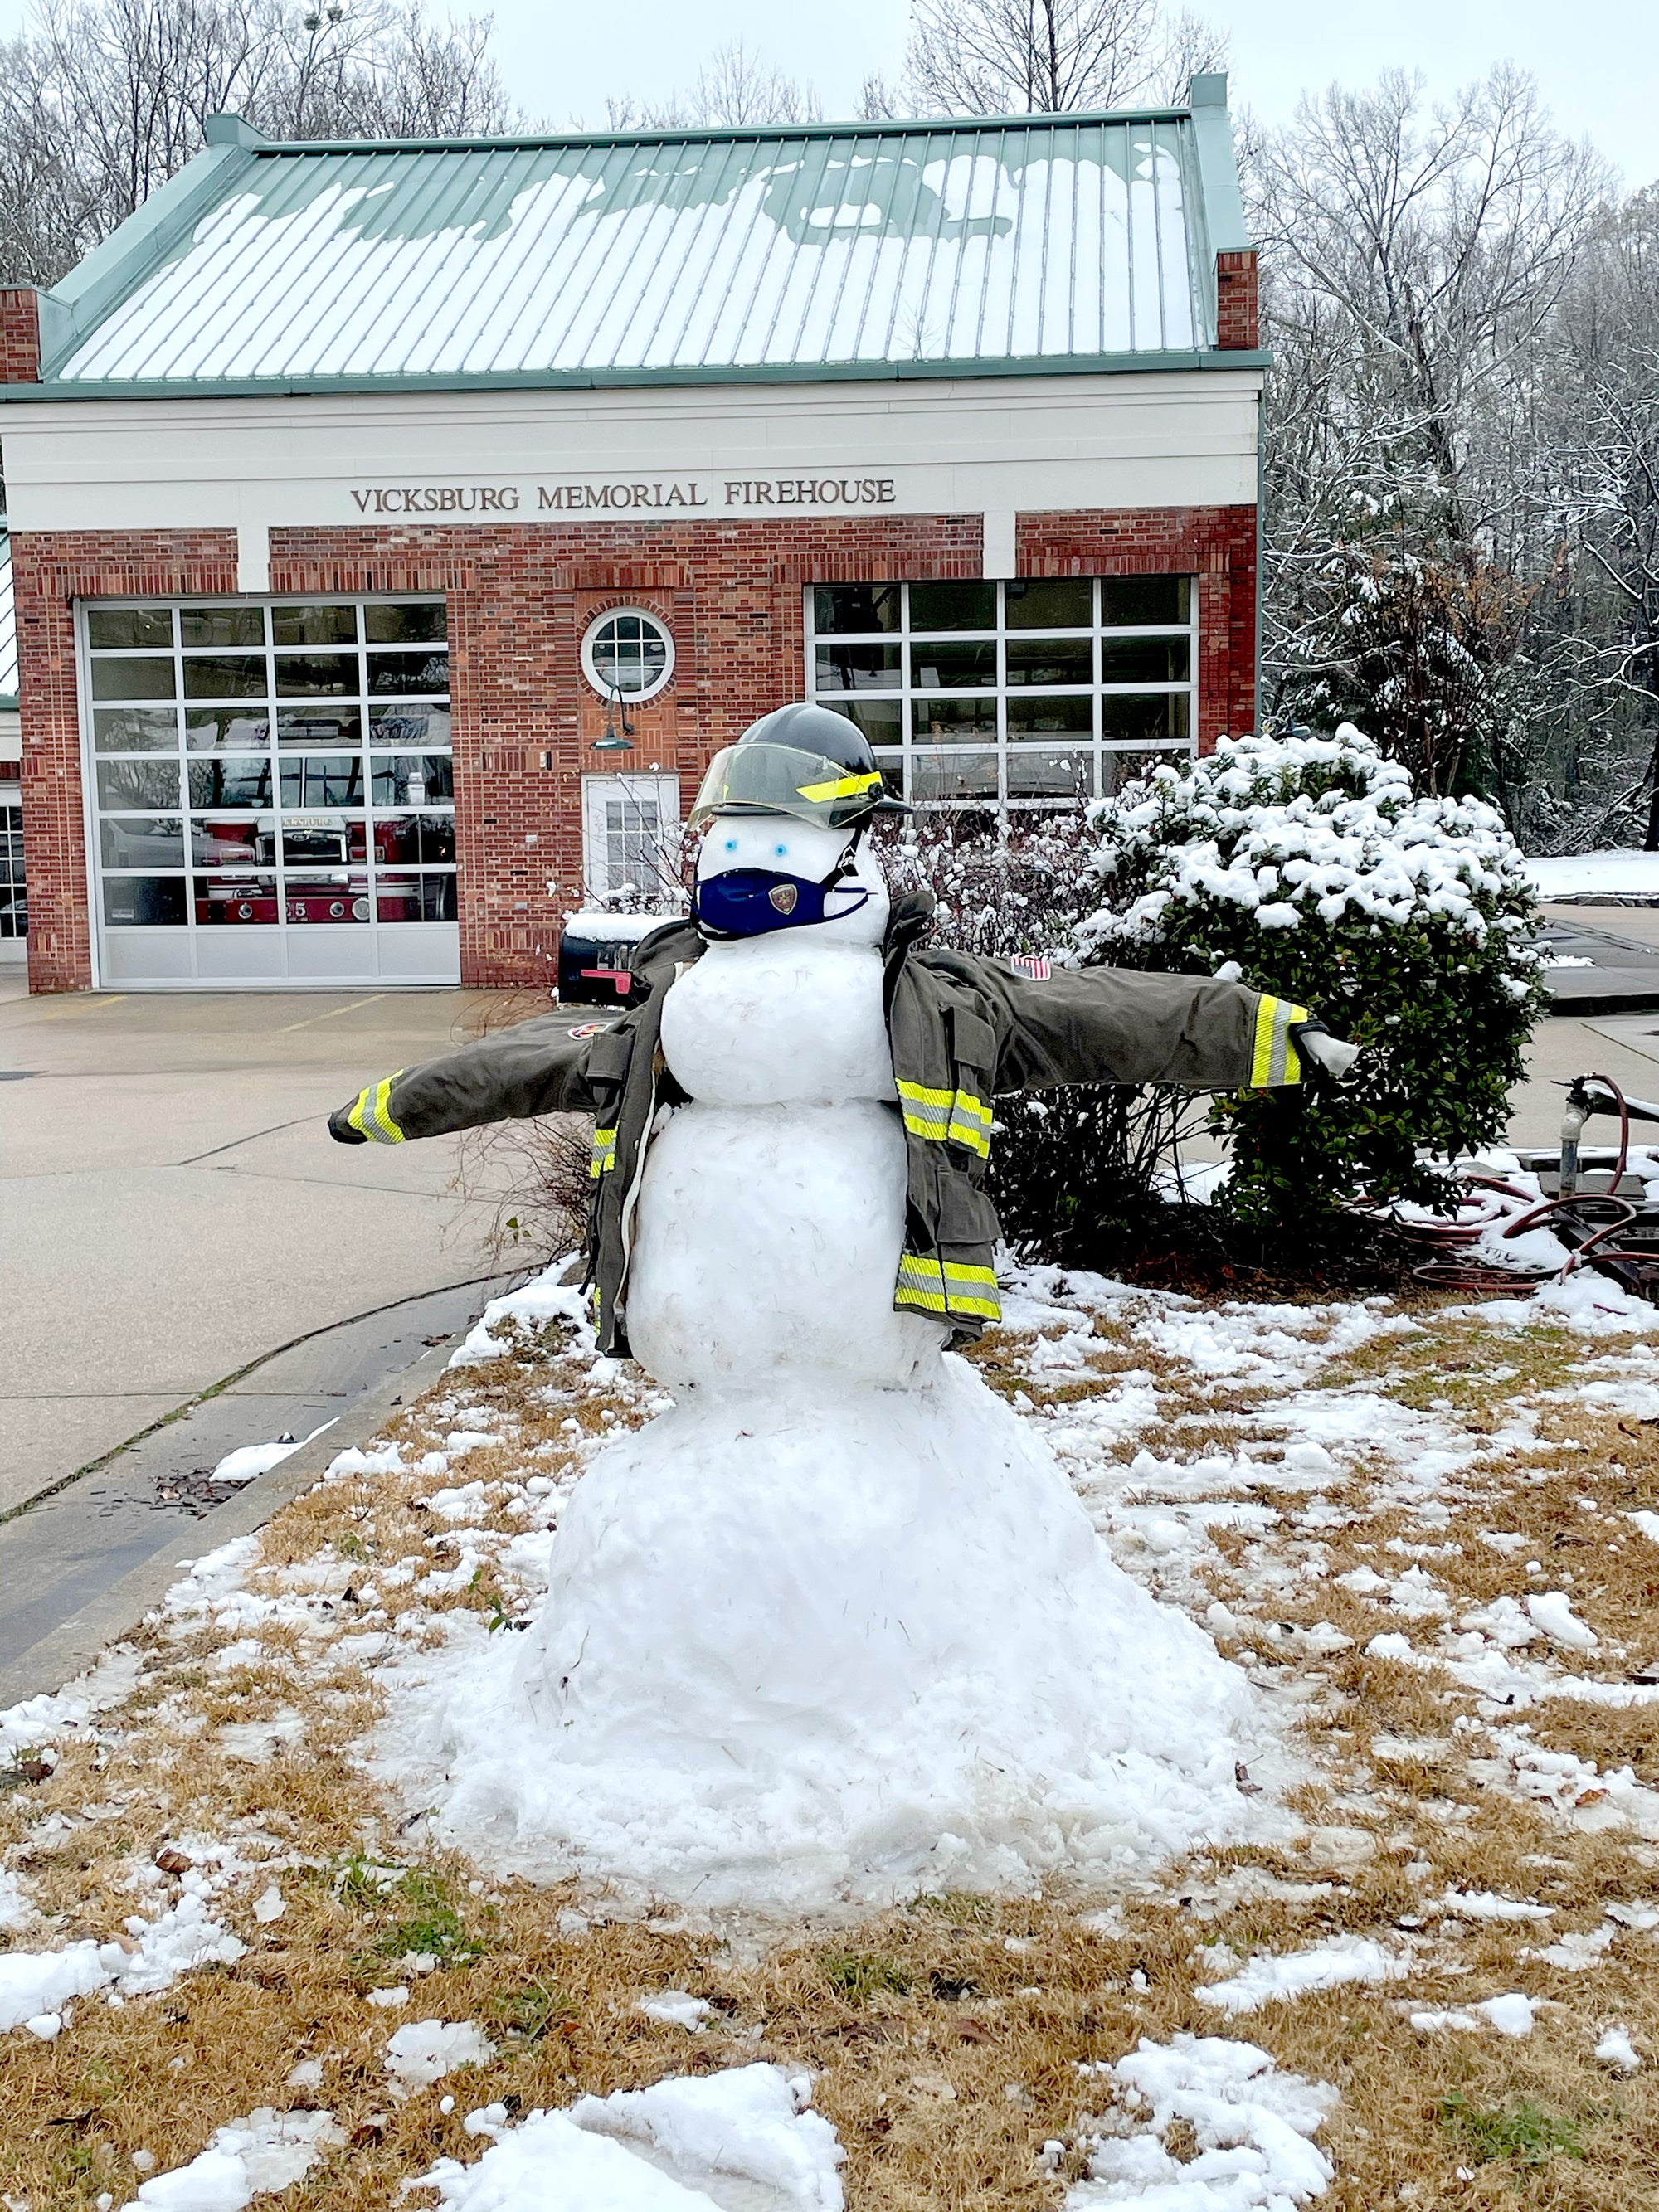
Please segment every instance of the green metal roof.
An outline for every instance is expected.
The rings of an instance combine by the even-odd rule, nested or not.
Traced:
[[[6,388],[4,398],[131,394],[1002,374],[1243,364],[1259,357],[1214,352],[1215,252],[1245,242],[1221,78],[1194,79],[1192,107],[1138,113],[433,142],[274,145],[233,118],[214,118],[206,149],[53,292],[42,295],[43,384]]]

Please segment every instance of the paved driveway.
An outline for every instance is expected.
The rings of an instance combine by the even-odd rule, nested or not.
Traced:
[[[297,1336],[379,1305],[486,1273],[486,1207],[464,1204],[449,1188],[456,1147],[447,1139],[398,1147],[341,1148],[326,1136],[325,1115],[368,1081],[461,1042],[488,1008],[491,994],[459,992],[25,996],[21,976],[0,969],[0,1512],[44,1489],[243,1365]]]

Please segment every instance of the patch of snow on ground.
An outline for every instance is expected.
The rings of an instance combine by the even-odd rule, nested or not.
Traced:
[[[471,2167],[445,2158],[411,2187],[437,2189],[446,2212],[842,2212],[844,2199],[838,2169],[844,2158],[831,2124],[810,2109],[810,2080],[760,2063],[693,2079],[672,2079],[641,2091],[583,2097],[567,2111],[532,2112],[518,2125],[508,2125],[500,2106],[467,2117],[468,2131],[494,2136],[491,2148]]]
[[[1235,2015],[1255,2012],[1264,2004],[1352,1983],[1374,1984],[1409,1975],[1413,1963],[1410,1955],[1388,1951],[1373,1940],[1343,1936],[1334,1937],[1304,1952],[1285,1954],[1256,1954],[1250,1958],[1238,1974],[1197,1990],[1199,2000]]]
[[[635,2009],[643,2015],[661,2023],[679,2026],[693,2033],[700,2032],[714,2008],[708,2002],[682,1990],[668,1990],[653,1996],[640,2000]]]
[[[1067,2193],[1064,2212],[1092,2212],[1098,2207],[1140,2204],[1155,2212],[1279,2212],[1323,2194],[1334,2174],[1331,2163],[1311,2139],[1338,2097],[1335,2089],[1278,2070],[1268,2054],[1249,2043],[1179,2033],[1166,2045],[1143,2038],[1137,2050],[1113,2065],[1079,2069],[1114,2083],[1121,2107],[1086,2136],[1090,2178]],[[1184,2122],[1199,2144],[1199,2155],[1183,2163],[1165,2148],[1165,2139],[1176,2122]]]
[[[1632,2074],[1641,2069],[1643,2062],[1627,2033],[1619,2027],[1613,2026],[1606,2029],[1595,2046],[1593,2057],[1624,2074]]]
[[[589,1293],[578,1285],[562,1284],[558,1279],[569,1262],[568,1255],[554,1261],[541,1274],[517,1290],[489,1303],[478,1322],[447,1363],[451,1370],[504,1356],[510,1342],[497,1337],[493,1331],[507,1322],[520,1322],[533,1327],[562,1319],[571,1323],[576,1334],[573,1350],[591,1357],[597,1352],[597,1341],[591,1321]]]
[[[0,1953],[0,2033],[22,2026],[44,2037],[57,2033],[65,2003],[111,1985],[124,1994],[149,1994],[166,1988],[180,1974],[211,1963],[233,1964],[243,1955],[246,1947],[209,1913],[202,1895],[188,1893],[153,1921],[137,1915],[127,1920],[127,1942],[80,1941],[59,1951],[36,1954],[14,1950]]]
[[[432,2083],[459,2068],[488,2063],[496,2056],[496,2047],[474,2024],[430,2019],[407,2024],[395,2032],[386,2046],[385,2064],[392,2079],[393,2092],[406,2094]]]
[[[206,2148],[187,2165],[150,2178],[140,2185],[137,2197],[123,2212],[240,2212],[255,2196],[283,2191],[301,2179],[330,2148],[343,2147],[347,2137],[326,2110],[278,2113],[270,2107],[218,2128]]]

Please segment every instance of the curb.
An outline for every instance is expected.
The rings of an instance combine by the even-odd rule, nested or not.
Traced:
[[[230,1540],[252,1533],[319,1480],[340,1451],[368,1441],[395,1407],[419,1395],[441,1373],[469,1331],[463,1331],[427,1351],[398,1374],[388,1377],[326,1430],[184,1530],[162,1551],[149,1557],[0,1670],[0,1711],[36,1695],[58,1690],[91,1667],[106,1649],[133,1632],[160,1602],[186,1567]]]

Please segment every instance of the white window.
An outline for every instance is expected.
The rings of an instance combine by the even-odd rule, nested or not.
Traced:
[[[585,896],[594,900],[612,899],[630,892],[651,897],[678,892],[679,787],[678,778],[651,775],[595,776],[583,778]]]
[[[1056,807],[1114,790],[1158,758],[1190,757],[1196,746],[1197,597],[1189,576],[1158,576],[816,586],[805,593],[808,695],[854,721],[869,738],[890,790],[920,805],[970,806],[998,812]]]
[[[592,687],[604,697],[632,703],[648,700],[664,689],[672,677],[675,657],[672,639],[666,627],[653,614],[639,609],[611,610],[591,624],[583,639],[581,652],[582,672]]]

